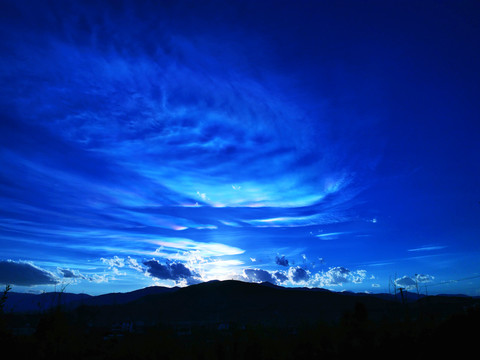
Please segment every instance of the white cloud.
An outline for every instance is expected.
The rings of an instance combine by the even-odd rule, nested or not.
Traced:
[[[336,223],[345,220],[344,217],[337,214],[331,213],[326,213],[324,214],[318,214],[306,216],[286,217],[281,217],[261,219],[247,220],[243,220],[244,222],[256,227],[300,227],[318,225]]]
[[[144,268],[139,264],[137,260],[128,256],[126,262],[129,268],[131,268],[140,272],[144,272]]]
[[[440,250],[446,248],[446,246],[422,246],[422,247],[410,249],[407,251],[411,252],[428,251]]]
[[[233,255],[238,255],[244,253],[245,250],[235,247],[220,243],[206,242],[198,242],[190,239],[182,238],[167,238],[159,240],[149,240],[151,243],[162,246],[155,251],[159,254],[168,258],[168,253],[183,251],[183,252],[196,251],[203,257]]]
[[[341,285],[345,283],[354,283],[358,284],[363,282],[367,275],[366,270],[360,270],[352,271],[344,267],[331,267],[328,271],[324,272],[324,271],[315,274],[315,283],[322,287],[329,286],[334,286]]]
[[[414,277],[404,276],[395,280],[395,284],[400,287],[403,287],[409,290],[416,288],[418,285],[430,282],[434,279],[434,277],[430,275],[426,274],[415,274],[415,276]]]
[[[110,268],[114,268],[123,267],[125,266],[125,259],[123,258],[121,258],[115,255],[113,258],[101,258],[100,260]]]
[[[208,200],[206,193],[201,193],[198,191],[197,190],[197,194],[202,200],[206,201],[204,200]]]
[[[395,280],[395,284],[400,287],[403,287],[409,289],[414,288],[416,285],[417,284],[415,280],[408,276],[402,276],[404,277],[398,278]]]
[[[356,270],[358,271],[351,272],[352,282],[355,283],[362,283],[363,281],[366,277],[366,270]]]
[[[341,235],[348,233],[346,232],[331,232],[329,233],[322,233],[314,235],[321,240],[332,240],[336,239]]]
[[[218,280],[223,280],[235,278],[239,275],[237,275],[241,270],[241,268],[244,263],[242,261],[235,259],[221,260],[223,259],[211,259],[206,262],[200,265],[202,266],[194,267],[196,271],[200,273],[201,276],[205,281],[217,279]]]
[[[241,227],[242,225],[236,222],[231,221],[219,220],[223,225],[233,227]]]
[[[434,276],[433,276],[426,274],[416,274],[415,276],[416,280],[420,283],[425,283],[430,282],[434,280]]]
[[[118,269],[125,267],[125,259],[119,257],[115,255],[113,258],[102,258],[100,259],[103,263],[107,265],[109,270],[112,270],[113,274],[119,276],[127,276],[126,272],[122,272]]]

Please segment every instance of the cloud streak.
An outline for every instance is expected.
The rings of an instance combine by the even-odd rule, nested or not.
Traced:
[[[429,251],[440,250],[446,248],[446,246],[422,246],[422,247],[410,249],[407,251],[412,252],[418,252]]]

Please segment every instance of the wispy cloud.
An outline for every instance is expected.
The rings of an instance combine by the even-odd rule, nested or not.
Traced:
[[[347,234],[347,232],[331,232],[329,233],[322,233],[314,235],[321,240],[325,240],[325,241],[329,240],[333,240],[344,234]]]
[[[306,216],[290,217],[283,217],[262,219],[248,220],[244,220],[244,222],[256,227],[302,227],[319,225],[330,224],[345,221],[346,219],[345,217],[338,214],[330,213],[326,213],[322,214],[318,214]]]
[[[329,93],[337,92],[317,80],[330,71],[329,66],[307,64],[312,54],[310,45],[301,57],[288,55],[279,39],[293,30],[276,27],[275,37],[238,24],[236,16],[232,24],[210,24],[211,13],[236,5],[197,7],[203,13],[190,16],[188,7],[131,1],[129,10],[111,11],[110,4],[11,4],[18,16],[2,24],[2,53],[9,56],[0,56],[0,78],[2,82],[0,131],[2,170],[0,174],[0,246],[9,258],[18,259],[27,250],[35,261],[49,254],[59,277],[97,282],[128,278],[181,283],[238,276],[249,281],[268,281],[297,286],[333,286],[363,282],[365,272],[338,266],[319,273],[310,259],[355,256],[342,254],[340,240],[366,242],[366,238],[347,237],[359,223],[366,234],[372,227],[381,228],[375,213],[366,211],[359,199],[361,192],[376,183],[369,176],[382,156],[381,149],[385,139],[373,138],[375,115],[363,115],[363,102],[345,106],[343,100],[362,96],[348,84],[334,84],[348,93],[342,100]],[[64,259],[95,262],[98,268],[88,271],[60,263]],[[50,277],[31,263],[9,262],[6,267],[16,267]],[[429,245],[407,250],[418,255],[443,249],[447,246]],[[301,42],[288,42],[301,50],[304,37],[317,40],[317,35],[302,33]],[[52,24],[50,14],[57,14],[58,23]]]
[[[198,251],[200,255],[205,257],[216,256],[236,255],[243,254],[246,250],[224,244],[218,243],[205,243],[183,238],[167,238],[159,240],[149,240],[147,241],[160,246],[156,251],[158,253],[164,253],[165,251],[178,253],[179,251],[183,252]]]
[[[440,250],[445,248],[448,246],[441,246],[428,245],[417,248],[413,248],[408,250],[410,252],[418,252],[429,251]]]

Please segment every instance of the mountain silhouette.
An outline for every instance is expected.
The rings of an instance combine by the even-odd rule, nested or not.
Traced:
[[[5,312],[31,312],[48,310],[59,305],[71,309],[75,308],[81,305],[99,306],[106,305],[124,304],[135,300],[147,295],[166,293],[175,291],[179,289],[177,286],[172,288],[157,286],[153,286],[129,292],[123,293],[111,293],[94,296],[86,294],[79,294],[54,292],[38,294],[9,292],[5,307]]]
[[[0,313],[0,341],[3,345],[26,358],[55,359],[79,359],[87,358],[110,359],[154,358],[177,359],[310,359],[363,357],[380,358],[399,345],[408,353],[429,357],[449,356],[473,353],[476,343],[474,328],[480,319],[479,298],[460,296],[423,296],[417,300],[407,295],[408,302],[387,294],[376,295],[303,288],[285,288],[268,283],[251,283],[229,280],[207,282],[182,288],[150,287],[126,293],[116,293],[94,296],[82,294],[50,293],[37,295],[12,293],[7,300],[14,312]],[[51,307],[23,312],[17,310],[34,306],[36,301]]]
[[[21,312],[33,312],[50,308],[60,305],[67,310],[72,311],[81,307],[100,323],[105,324],[129,321],[141,321],[147,324],[203,323],[219,323],[223,322],[243,324],[252,323],[276,326],[286,326],[317,321],[337,322],[350,313],[361,303],[370,319],[376,321],[387,319],[397,320],[405,316],[406,309],[413,316],[420,311],[427,309],[446,315],[459,311],[478,302],[476,298],[461,296],[437,296],[419,297],[415,294],[408,293],[409,303],[403,303],[390,294],[366,294],[346,292],[335,292],[324,289],[294,288],[286,288],[268,283],[249,283],[233,280],[205,282],[182,288],[150,287],[126,293],[113,293],[96,296],[82,294],[56,293],[47,293],[38,295],[14,293],[9,294],[5,308],[6,311]]]

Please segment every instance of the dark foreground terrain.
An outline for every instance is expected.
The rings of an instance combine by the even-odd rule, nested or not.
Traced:
[[[109,303],[104,296],[101,301],[73,300],[66,304],[57,293],[57,305],[40,311],[2,311],[0,321],[0,343],[4,354],[11,353],[16,357],[38,359],[324,359],[367,356],[371,358],[412,357],[416,358],[447,357],[458,357],[476,352],[479,339],[480,314],[479,299],[466,297],[430,296],[407,301],[391,297],[329,292],[325,290],[292,290],[264,284],[251,284],[233,281],[200,284],[173,291],[150,289],[126,295],[116,296],[114,301]]]

